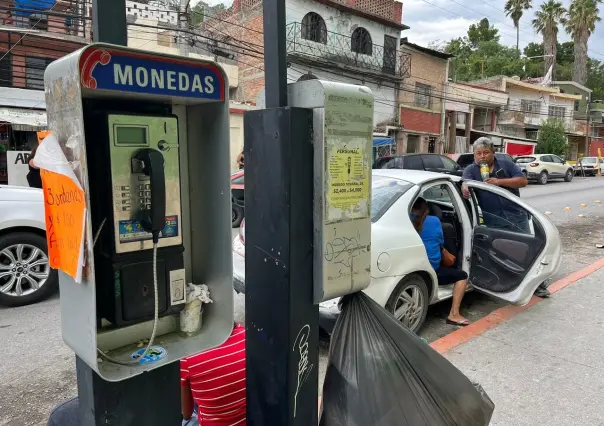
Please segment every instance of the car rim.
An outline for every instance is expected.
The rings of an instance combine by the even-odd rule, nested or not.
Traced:
[[[0,292],[12,296],[25,296],[36,291],[46,283],[50,273],[50,268],[47,255],[37,247],[27,244],[16,244],[5,248],[0,251]]]
[[[547,177],[546,175],[542,175],[541,180],[542,183],[546,183],[547,181]]]
[[[394,316],[411,330],[415,330],[421,321],[424,308],[424,299],[423,294],[419,287],[411,285],[404,289],[404,290],[399,296],[395,305]]]

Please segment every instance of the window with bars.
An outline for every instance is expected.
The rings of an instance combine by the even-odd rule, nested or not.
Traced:
[[[431,95],[432,87],[421,83],[415,83],[415,106],[425,108],[431,108]]]
[[[351,51],[356,53],[368,55],[372,55],[372,41],[371,36],[365,28],[361,27],[357,27],[353,32],[351,39]]]
[[[522,99],[521,102],[521,107],[522,111],[528,114],[538,115],[540,113],[541,109],[541,102],[539,101]]]
[[[394,74],[396,67],[396,59],[397,45],[398,39],[392,36],[384,35],[383,61],[383,72],[390,74]]]
[[[314,12],[308,12],[304,17],[302,21],[302,38],[311,41],[319,43],[326,44],[327,42],[327,33],[325,21],[323,19],[320,15]]]
[[[47,67],[54,59],[50,58],[30,57],[26,57],[26,68],[25,72],[26,76],[26,88],[33,89],[44,90],[44,72]]]
[[[12,56],[9,52],[0,62],[0,87],[12,87]],[[1,52],[0,55],[4,55]]]
[[[565,117],[566,113],[566,108],[558,106],[549,106],[548,111],[548,117],[562,119]]]

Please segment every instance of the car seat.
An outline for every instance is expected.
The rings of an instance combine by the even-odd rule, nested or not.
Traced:
[[[458,257],[458,248],[459,250],[458,242],[457,233],[454,225],[447,222],[443,222],[442,217],[443,217],[442,210],[439,206],[431,203],[429,203],[430,214],[439,218],[443,229],[444,243],[444,248],[452,254]]]

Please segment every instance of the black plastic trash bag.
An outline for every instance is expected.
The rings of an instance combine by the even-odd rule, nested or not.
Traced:
[[[323,410],[319,426],[487,426],[495,408],[490,399],[477,390],[470,380],[420,338],[405,327],[383,308],[363,293],[356,293],[345,297],[340,316],[336,324],[331,340],[329,359],[323,391]]]

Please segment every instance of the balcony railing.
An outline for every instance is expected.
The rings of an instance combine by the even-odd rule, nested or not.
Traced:
[[[590,105],[590,111],[595,112],[600,112],[600,113],[604,112],[604,100],[594,100]]]
[[[89,38],[91,25],[89,11],[93,0],[0,0],[0,28],[8,29],[12,28],[16,31],[32,34],[49,35],[59,38],[66,38],[60,36],[69,36],[85,38]]]
[[[287,52],[290,55],[305,57],[318,61],[324,61],[403,78],[408,77],[410,73],[410,55],[398,52],[396,44],[389,49],[379,45],[373,44],[371,40],[353,41],[353,37],[344,35],[296,22],[288,25],[286,30]]]

